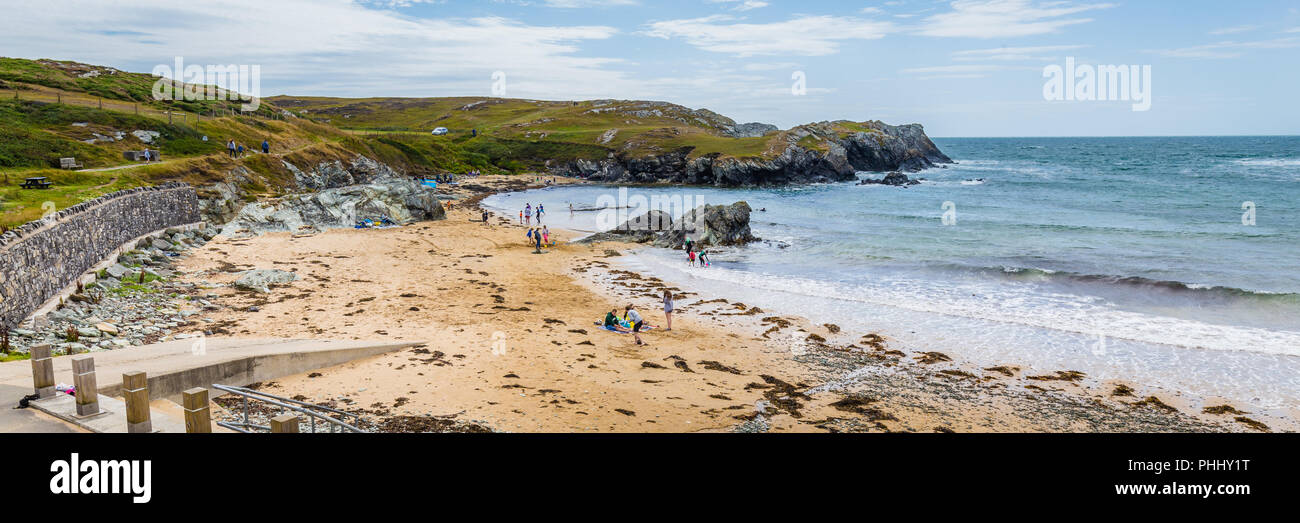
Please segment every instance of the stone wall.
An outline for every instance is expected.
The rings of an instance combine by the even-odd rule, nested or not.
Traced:
[[[73,206],[44,219],[31,222],[0,236],[0,327],[12,328],[122,245],[139,237],[159,230],[200,221],[198,199],[194,189],[187,184],[170,183],[165,185],[124,190]]]

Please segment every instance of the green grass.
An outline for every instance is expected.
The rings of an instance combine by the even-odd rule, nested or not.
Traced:
[[[73,157],[90,168],[125,163],[120,153],[128,149],[157,148],[166,156],[187,156],[219,152],[222,146],[215,141],[203,142],[199,132],[188,127],[172,125],[143,116],[71,105],[8,99],[0,100],[0,168],[36,168],[57,166],[58,158]],[[117,130],[128,134],[122,142],[103,142],[91,145],[81,141],[93,138],[92,133],[110,135]],[[136,130],[151,130],[161,133],[161,138],[151,145],[142,144],[128,133]]]
[[[29,360],[32,356],[28,353],[14,353],[9,355],[0,354],[0,363],[15,361]]]
[[[154,85],[159,79],[150,74],[127,72],[69,61],[33,60],[0,57],[0,80],[8,84],[15,83],[37,85],[73,93],[82,93],[91,97],[143,104],[152,107],[174,109],[196,114],[208,114],[215,110],[219,111],[236,110],[243,102],[224,100],[190,100],[178,99],[170,102],[155,99],[153,95]],[[265,104],[256,111],[263,116],[272,116],[277,109]]]

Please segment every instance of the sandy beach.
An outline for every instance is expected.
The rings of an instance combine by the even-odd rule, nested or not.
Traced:
[[[1135,383],[1091,383],[1065,369],[1046,375],[1025,375],[1012,361],[1001,367],[976,368],[943,354],[894,350],[884,337],[853,338],[834,325],[813,325],[800,318],[774,316],[723,296],[700,296],[688,289],[619,268],[618,259],[636,245],[607,243],[586,245],[568,243],[573,234],[551,229],[559,244],[535,255],[515,217],[494,216],[482,224],[477,203],[490,190],[525,189],[518,178],[485,178],[453,205],[446,220],[378,230],[335,230],[301,238],[279,232],[237,241],[219,237],[181,262],[187,282],[228,285],[244,269],[278,269],[296,272],[301,279],[261,295],[218,285],[212,290],[228,308],[211,315],[213,336],[418,340],[423,346],[259,385],[261,389],[370,415],[379,431],[611,432],[1025,432],[1260,431],[1240,414],[1209,414],[1195,411],[1175,395],[1149,396]],[[647,345],[637,346],[632,336],[605,331],[594,324],[608,311],[633,304],[656,329],[642,335]],[[665,287],[677,297],[672,331],[665,331],[660,297]]]

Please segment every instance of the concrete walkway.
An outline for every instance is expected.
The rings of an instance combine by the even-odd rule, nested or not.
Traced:
[[[191,339],[153,345],[92,353],[94,357],[99,393],[109,397],[120,396],[122,373],[140,370],[147,373],[151,399],[168,399],[178,401],[182,391],[195,387],[209,388],[214,384],[242,386],[327,367],[422,344],[417,341],[401,343],[361,341],[208,338],[201,348]],[[0,362],[0,432],[78,432],[77,428],[29,409],[11,410],[23,396],[32,393],[31,361]],[[54,357],[55,379],[57,383],[72,384],[71,357]]]

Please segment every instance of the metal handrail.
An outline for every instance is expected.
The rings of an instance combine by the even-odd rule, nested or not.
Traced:
[[[317,417],[329,424],[331,434],[341,429],[348,432],[365,432],[354,425],[318,411],[325,411],[345,419],[349,417],[355,418],[354,424],[363,420],[360,415],[320,405],[283,397],[243,387],[214,384],[213,389],[241,396],[242,400],[243,419],[242,423],[219,421],[217,425],[243,433],[252,433],[251,429],[269,431],[271,427],[253,424],[250,420],[249,399],[278,406],[282,414],[287,410],[307,415],[311,422],[311,432],[315,434]]]

